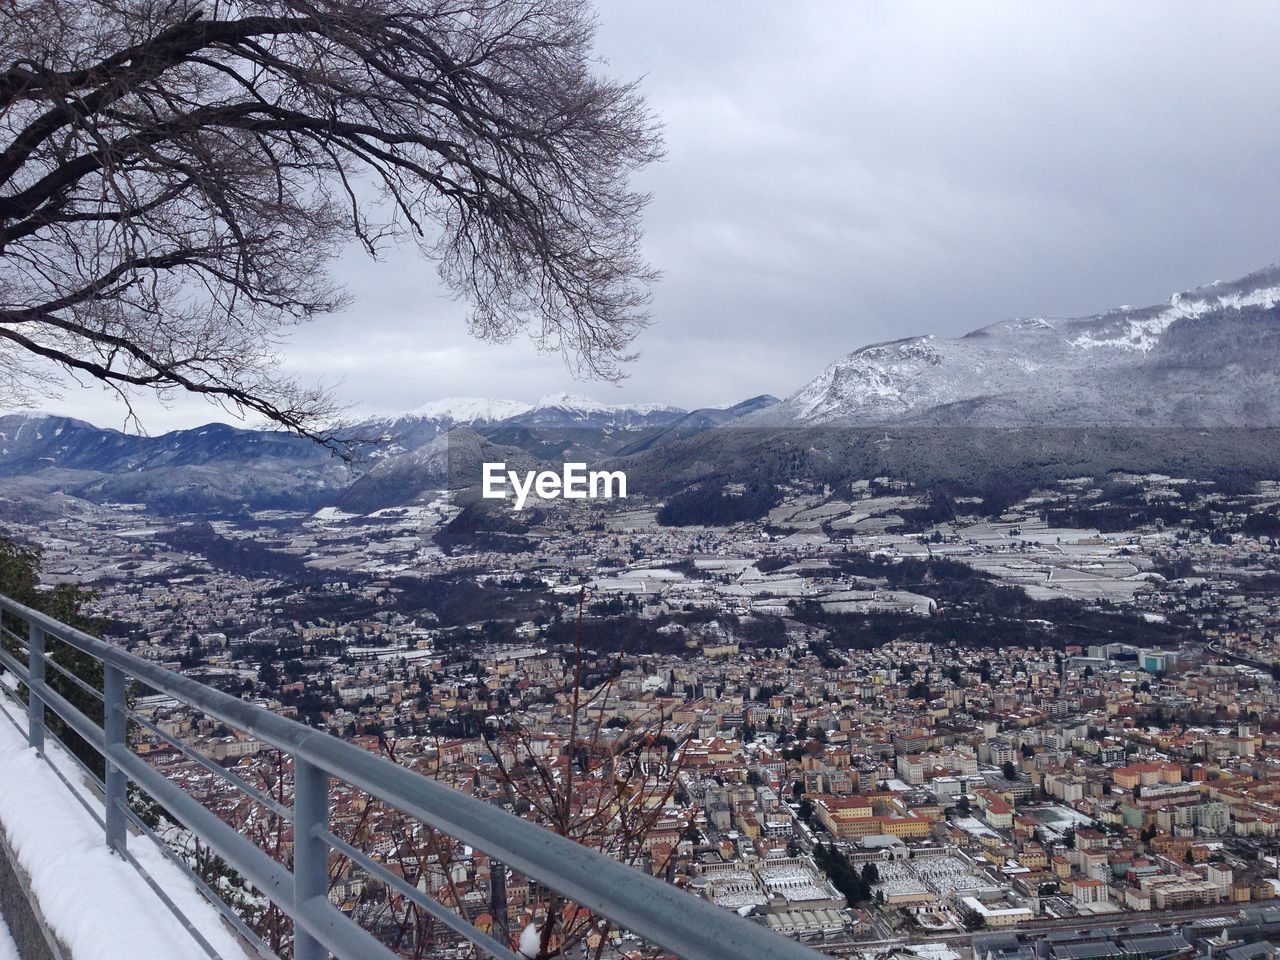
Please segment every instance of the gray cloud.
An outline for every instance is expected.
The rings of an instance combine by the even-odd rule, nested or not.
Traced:
[[[300,330],[286,350],[288,368],[307,378],[341,383],[339,394],[362,410],[393,411],[446,395],[492,395],[526,399],[565,388],[611,400],[665,400],[688,406],[732,401],[761,392],[788,394],[837,357],[865,343],[920,333],[952,335],[1013,315],[1080,315],[1123,303],[1143,304],[1213,279],[1229,279],[1280,258],[1280,192],[1272,188],[1280,160],[1279,87],[1272,46],[1280,24],[1280,5],[1245,3],[738,3],[607,0],[601,7],[599,52],[613,75],[637,77],[666,124],[669,158],[641,178],[654,195],[645,246],[665,277],[654,293],[654,325],[638,342],[642,354],[622,388],[572,381],[558,357],[539,355],[526,341],[493,347],[466,337],[465,306],[444,297],[430,266],[399,250],[374,265],[353,253],[338,268],[358,298],[353,309]],[[208,420],[212,411],[199,401],[181,400],[166,412],[144,405],[149,429]],[[109,424],[121,416],[100,391],[87,391],[50,406]]]

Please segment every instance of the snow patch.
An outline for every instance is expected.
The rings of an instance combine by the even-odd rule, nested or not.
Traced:
[[[459,424],[490,423],[545,410],[564,411],[583,419],[593,416],[631,412],[641,415],[663,412],[683,412],[681,408],[659,403],[633,404],[608,404],[580,395],[561,392],[541,397],[536,403],[490,398],[446,398],[428,403],[409,412],[402,417],[382,417],[373,422],[389,423],[399,419],[437,420]]]
[[[1020,318],[1009,322],[1006,326],[1008,330],[1044,330],[1053,331],[1057,329],[1054,325],[1043,318],[1034,317],[1032,318]]]
[[[348,513],[332,506],[328,506],[321,508],[314,513],[312,519],[323,521],[343,520],[356,518],[358,514]]]
[[[541,951],[541,939],[538,931],[534,924],[530,923],[523,930],[519,939],[518,948],[519,954],[526,958],[536,957]]]
[[[1216,297],[1199,297],[1176,294],[1170,299],[1168,308],[1147,319],[1126,321],[1117,333],[1086,333],[1068,342],[1079,349],[1111,348],[1145,353],[1150,351],[1158,342],[1161,335],[1177,320],[1195,318],[1216,309],[1242,309],[1248,307],[1260,307],[1267,310],[1280,303],[1280,288],[1272,287],[1255,290],[1246,294],[1235,293]]]

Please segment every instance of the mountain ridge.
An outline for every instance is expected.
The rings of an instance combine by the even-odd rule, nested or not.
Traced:
[[[839,358],[780,404],[739,420],[736,426],[863,426],[898,423],[979,426],[1094,425],[1184,427],[1207,426],[1271,426],[1280,424],[1280,325],[1280,268],[1274,265],[1229,283],[1216,283],[1174,296],[1164,303],[1138,309],[1124,307],[1083,318],[1050,319],[1035,317],[999,321],[954,338],[926,335],[870,344]]]
[[[1144,308],[1121,307],[1083,318],[1018,317],[977,328],[960,337],[917,336],[866,345],[836,360],[782,402],[763,394],[728,407],[687,410],[664,404],[610,404],[563,392],[533,402],[447,397],[403,414],[363,420],[351,431],[374,438],[364,463],[349,467],[309,441],[290,434],[211,424],[149,438],[97,427],[73,418],[25,412],[0,416],[0,494],[61,492],[90,499],[141,502],[169,510],[301,508],[342,503],[367,509],[401,505],[458,476],[450,467],[492,454],[534,463],[575,460],[625,465],[654,492],[683,483],[734,482],[759,470],[761,482],[843,476],[853,469],[932,472],[935,459],[965,460],[970,474],[1001,468],[989,458],[1032,462],[1043,436],[1055,462],[1077,464],[1071,469],[1124,467],[1127,447],[1142,447],[1141,464],[1154,470],[1163,458],[1181,467],[1214,456],[1249,461],[1248,442],[1235,436],[1206,447],[1202,433],[1208,429],[1243,431],[1280,428],[1280,266],[1273,265],[1232,282],[1208,284]],[[960,431],[1014,431],[1003,439],[976,437],[977,459],[956,448]],[[891,431],[910,429],[920,455],[887,454]],[[848,436],[791,442],[784,435],[797,428],[848,431]],[[1092,454],[1072,460],[1070,430],[1092,437]],[[1275,459],[1253,450],[1259,469],[1273,470]]]
[[[473,467],[479,451],[528,465],[555,458],[593,460],[609,455],[636,439],[660,433],[689,414],[681,408],[660,403],[609,404],[561,392],[532,403],[471,398],[445,398],[399,416],[365,419],[348,427],[351,435],[369,438],[361,464],[348,465],[309,440],[281,431],[247,429],[217,422],[152,436],[99,427],[75,418],[30,411],[0,414],[0,494],[34,498],[60,492],[96,501],[141,502],[163,511],[209,510],[219,512],[294,506],[303,509],[338,503],[375,509],[410,501],[432,486],[444,487],[462,463]]]

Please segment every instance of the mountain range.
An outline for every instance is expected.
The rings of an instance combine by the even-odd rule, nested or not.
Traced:
[[[137,502],[165,512],[201,512],[336,505],[355,510],[372,510],[413,501],[418,495],[450,484],[450,473],[474,475],[481,460],[492,459],[530,466],[559,457],[595,461],[635,445],[655,446],[687,436],[695,424],[718,425],[778,401],[762,396],[728,408],[690,411],[664,404],[607,404],[562,392],[530,404],[498,399],[454,398],[437,401],[401,415],[369,418],[350,427],[351,435],[367,439],[358,462],[349,465],[310,441],[283,432],[246,430],[219,423],[153,437],[100,428],[80,420],[45,413],[19,413],[0,416],[0,496],[37,497],[54,491],[99,502]]]
[[[1217,283],[1175,296],[1165,303],[1140,309],[1123,307],[1090,317],[1071,319],[1028,318],[999,322],[954,339],[923,336],[867,346],[842,357],[785,401],[745,421],[753,425],[874,425],[903,423],[995,427],[1049,425],[1063,426],[1232,427],[1280,425],[1280,268],[1274,266],[1232,283]]]
[[[0,496],[38,497],[54,490],[96,501],[142,502],[159,511],[207,511],[336,505],[359,512],[408,503],[459,475],[458,464],[492,458],[547,463],[571,459],[623,463],[654,491],[766,471],[768,480],[854,475],[859,471],[946,473],[951,461],[989,469],[1020,460],[1058,463],[1065,470],[1173,463],[1189,471],[1206,455],[1234,464],[1251,455],[1268,471],[1274,444],[1224,443],[1222,435],[1280,427],[1280,267],[1273,266],[1230,283],[1213,283],[1143,309],[1123,307],[1085,318],[1028,318],[997,322],[956,338],[919,336],[858,348],[832,364],[783,401],[764,394],[728,407],[689,411],[663,404],[609,404],[563,393],[532,402],[451,397],[400,415],[369,418],[351,432],[372,439],[363,462],[350,466],[300,437],[215,424],[153,437],[129,435],[60,416],[24,413],[0,416]],[[796,430],[827,432],[823,442],[795,440]],[[913,436],[911,455],[893,437]]]
[[[501,399],[469,398],[448,398],[432,402],[401,415],[370,418],[355,427],[364,435],[375,433],[388,438],[388,442],[410,449],[459,426],[482,427],[501,423],[512,426],[600,429],[633,429],[667,426],[687,414],[682,408],[661,404],[606,404],[582,396],[561,393],[543,397],[534,404]]]

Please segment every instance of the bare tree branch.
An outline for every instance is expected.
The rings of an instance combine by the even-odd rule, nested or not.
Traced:
[[[386,242],[412,239],[456,295],[471,302],[470,330],[483,340],[504,341],[525,330],[545,349],[561,352],[577,373],[616,379],[645,320],[651,271],[639,253],[640,216],[648,198],[628,185],[629,174],[661,156],[659,130],[633,85],[600,78],[591,71],[594,18],[581,0],[163,0],[0,0],[0,343],[0,384],[42,383],[50,364],[123,392],[187,390],[258,415],[346,452],[330,423],[333,397],[281,376],[278,349],[288,327],[342,308],[348,300],[328,275],[333,258],[354,240],[375,256]]]

